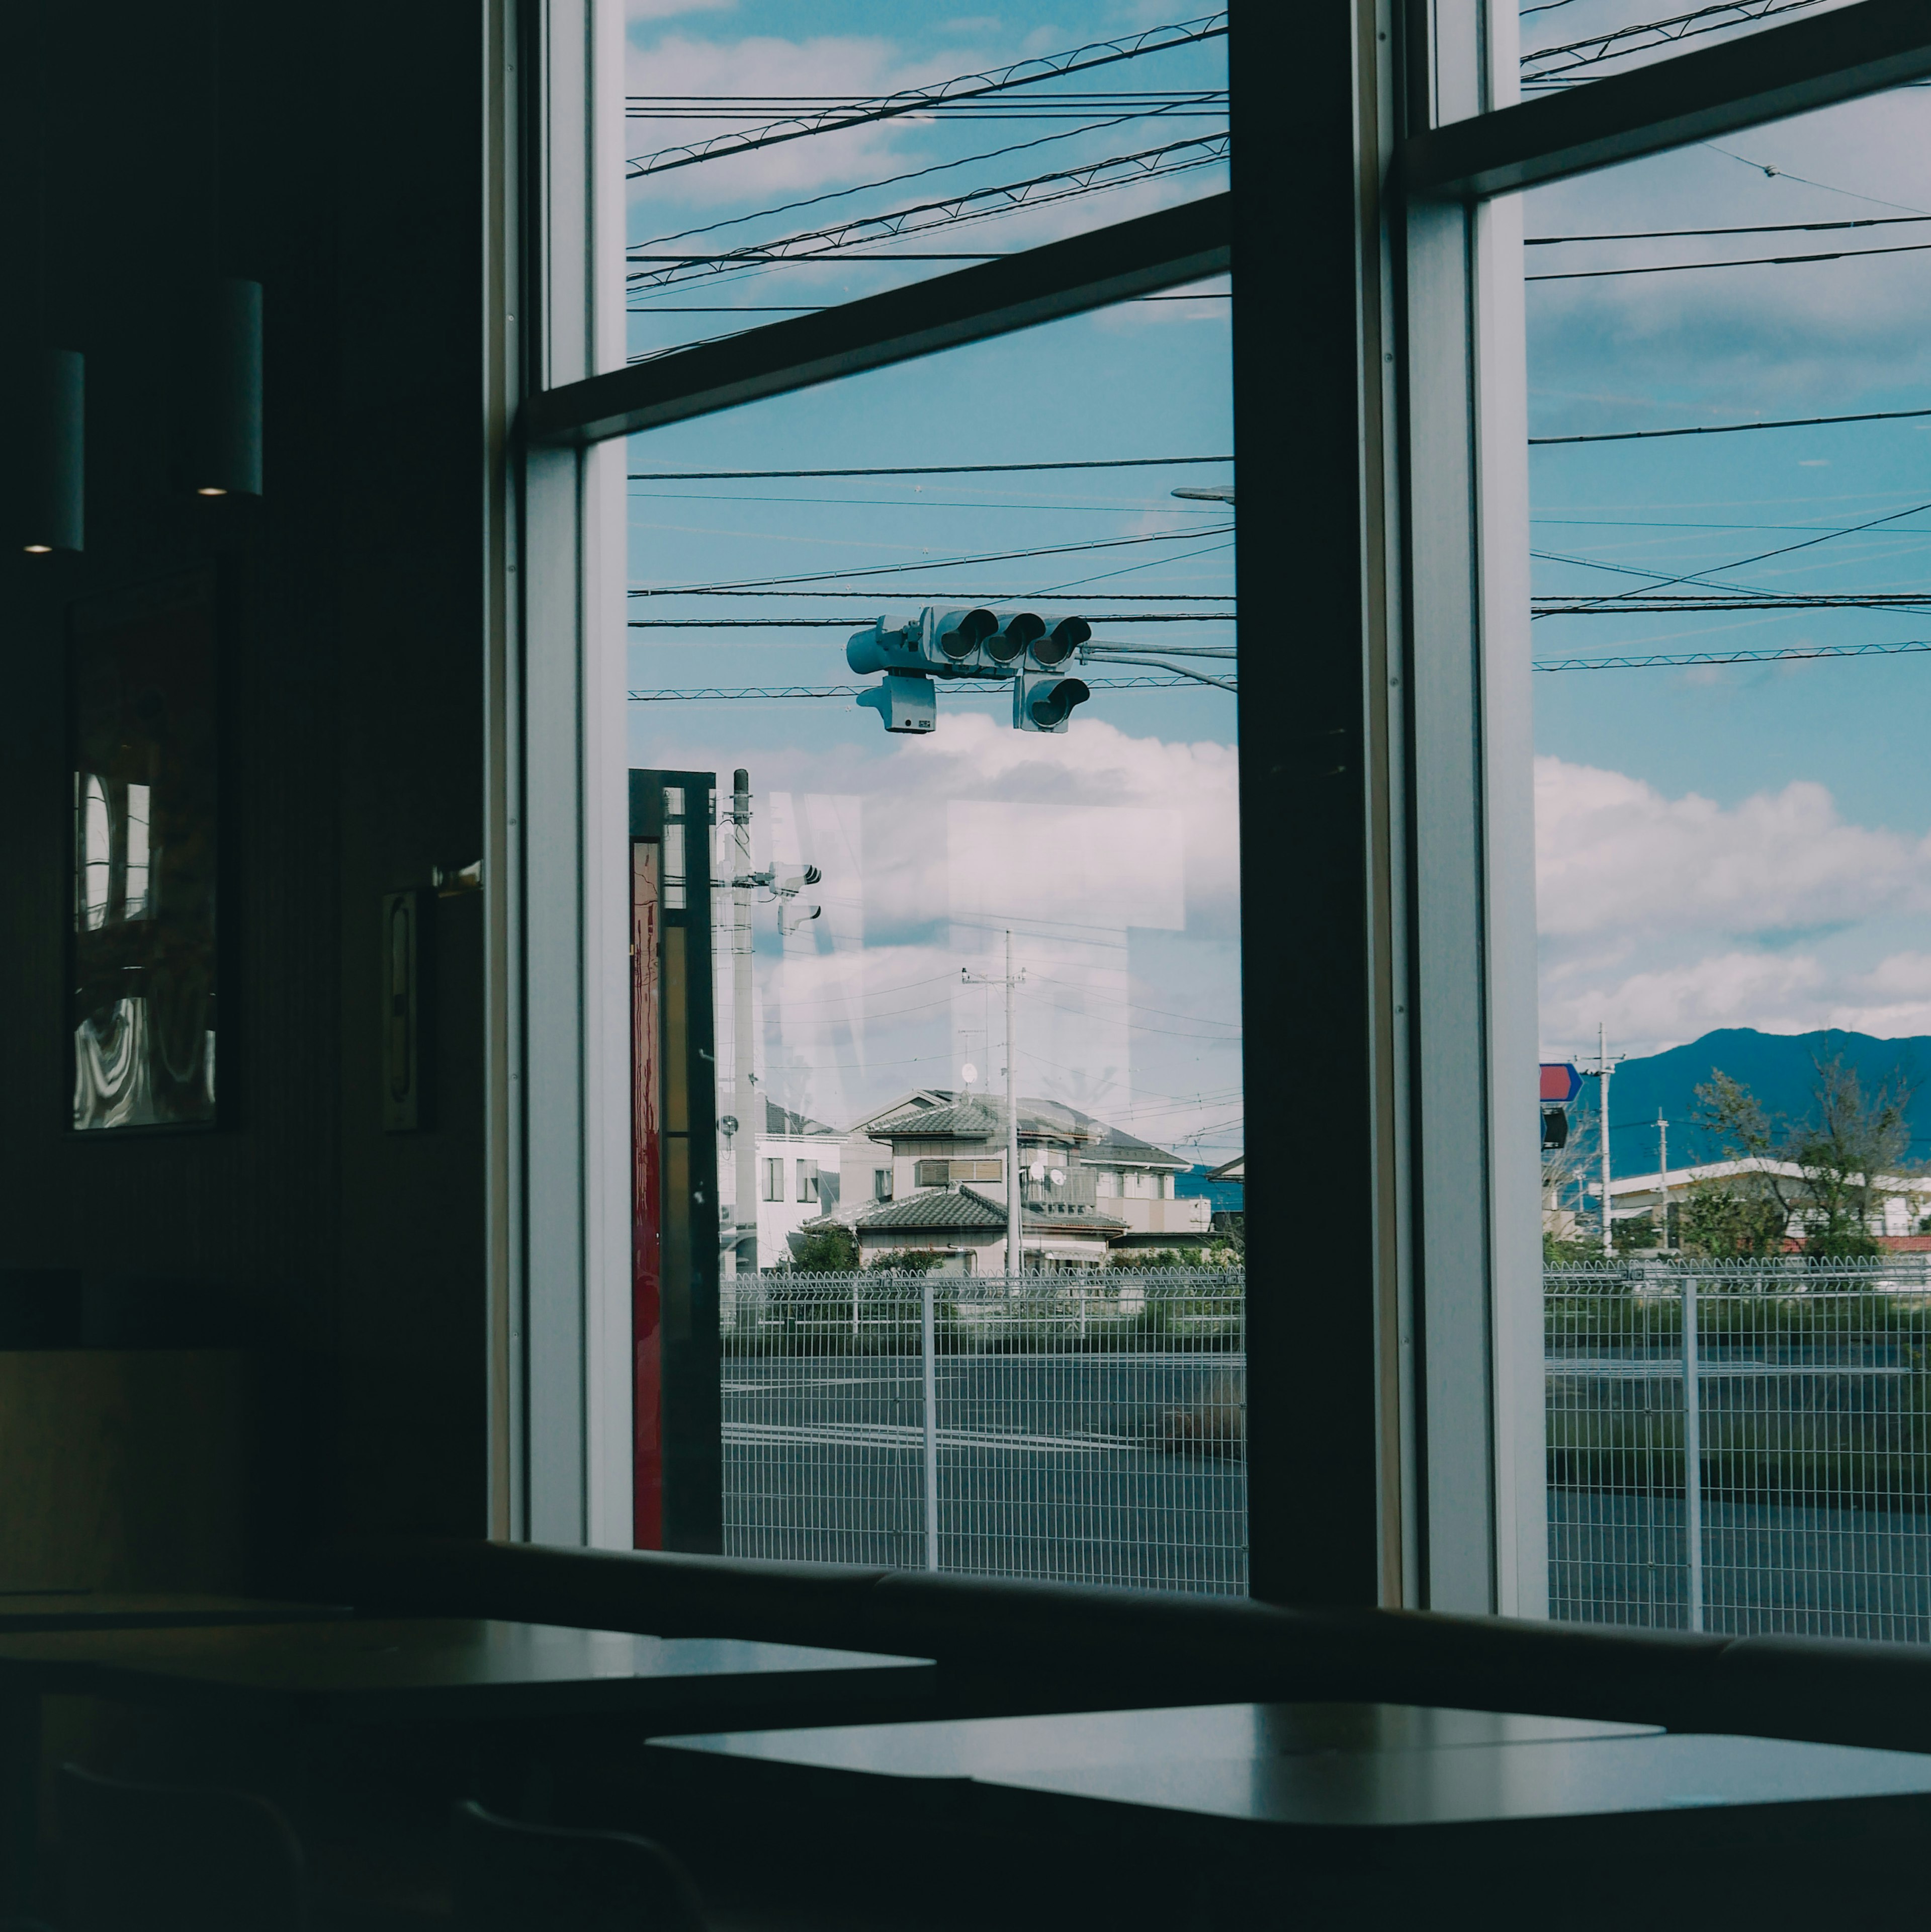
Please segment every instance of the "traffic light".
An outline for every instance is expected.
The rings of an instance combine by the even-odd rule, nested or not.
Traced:
[[[1063,732],[1072,710],[1091,694],[1083,680],[1055,674],[1091,637],[1091,626],[1079,616],[1063,618],[1051,628],[1031,610],[1000,614],[976,606],[938,614],[929,608],[904,625],[889,628],[883,617],[850,638],[846,653],[850,669],[860,674],[885,674],[882,684],[858,697],[859,704],[878,712],[889,732],[926,733],[935,728],[934,679],[997,680],[1014,685],[1015,729]]]
[[[1021,672],[1015,683],[1014,697],[1014,728],[1024,731],[1064,733],[1073,709],[1090,698],[1090,687],[1079,678],[1032,672]]]
[[[933,622],[929,611],[924,620],[929,639],[925,655],[939,676],[996,676],[1003,674],[986,660],[983,646],[1000,627],[994,613],[982,608],[948,612]]]
[[[856,700],[861,707],[873,709],[879,713],[889,733],[928,734],[935,728],[936,707],[931,680],[924,675],[907,675],[894,673],[886,675],[878,686],[860,694]]]

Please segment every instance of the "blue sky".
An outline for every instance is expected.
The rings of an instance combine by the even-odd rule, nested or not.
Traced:
[[[1931,1031],[1931,790],[1921,748],[1931,656],[1537,676],[1536,686],[1545,1053],[1591,1047],[1597,1018],[1631,1051],[1651,1051],[1728,1024],[1787,1032],[1842,1025],[1886,1036]],[[1567,244],[1526,250],[1530,274],[1895,247],[1908,251],[1854,260],[1531,282],[1527,288],[1531,434],[1549,436],[1931,406],[1931,349],[1921,324],[1931,286],[1931,223],[1897,219],[1931,211],[1931,92],[1911,88],[1532,194],[1524,212],[1530,237],[1757,226],[1784,232]],[[1909,421],[1534,449],[1531,467],[1536,592],[1612,596],[1694,572],[1770,593],[1918,592],[1925,584],[1931,506],[1931,426]],[[1796,648],[1931,638],[1931,616],[1894,609],[1545,616],[1533,626],[1537,658]],[[1530,46],[1597,30],[1611,10],[1580,0],[1525,32]],[[1789,225],[1849,220],[1894,225],[1804,231]],[[1730,570],[1722,567],[1794,544],[1804,548]],[[1883,518],[1883,528],[1813,541]]]
[[[1008,692],[945,695],[933,738],[893,738],[850,700],[633,704],[630,747],[636,764],[753,773],[756,860],[820,866],[821,918],[782,938],[769,908],[756,914],[761,1076],[774,1098],[838,1126],[916,1084],[999,1086],[1004,1057],[999,995],[960,983],[960,970],[994,970],[1008,926],[1027,981],[1018,1001],[1021,1084],[1210,1160],[1241,1145],[1233,699],[1193,687],[1097,691],[1063,736],[1014,733]],[[1133,622],[1141,611],[1231,609],[1231,512],[1170,493],[1232,482],[1225,460],[1126,469],[908,478],[632,482],[629,514],[634,617],[844,620],[791,629],[634,632],[630,682],[635,688],[848,684],[844,641],[861,625],[1012,592],[996,606],[1100,616],[1099,635],[1126,642],[1231,642],[1228,622]],[[1223,282],[1174,300],[1135,303],[633,440],[631,471],[779,470],[1230,455],[1228,308]],[[630,237],[662,254],[770,239],[958,192],[1147,151],[1224,128],[1224,112],[1150,114],[1169,101],[1060,102],[1045,94],[1154,89],[1183,98],[1225,87],[1224,41],[1103,68],[971,119],[897,121],[664,172],[632,186]],[[1161,12],[1093,5],[1022,21],[844,7],[749,5],[633,12],[630,89],[641,94],[872,95],[1157,26]],[[667,308],[838,301],[964,264],[842,261],[697,276],[634,298],[634,353],[775,318],[764,314],[663,315]],[[1011,250],[1225,185],[1225,165],[1192,166],[940,231],[918,251]],[[724,597],[711,587],[858,571],[831,580],[860,595]],[[747,124],[631,122],[633,154]],[[742,222],[730,218],[806,197],[836,197]]]
[[[1057,1004],[1021,1023],[1023,1084],[1091,1104],[1211,1156],[1240,1142],[1229,770],[1234,707],[1215,693],[1099,692],[1065,737],[1015,742],[998,700],[948,699],[934,741],[895,741],[843,701],[632,706],[637,761],[754,768],[772,837],[847,842],[847,876],[808,940],[761,929],[766,1051],[791,1103],[833,1114],[958,1069],[991,1060],[984,1013],[939,982],[993,941],[988,877],[1005,878]],[[1597,1021],[1639,1053],[1726,1026],[1931,1032],[1931,800],[1918,745],[1931,656],[1536,676],[1543,1049],[1552,1058],[1592,1043]],[[1225,626],[1128,625],[1126,594],[1197,596],[1231,589],[1231,517],[1169,493],[1231,478],[1204,466],[979,477],[631,485],[631,581],[653,590],[919,563],[861,580],[877,598],[639,598],[651,616],[904,616],[961,592],[1024,592],[1046,614],[1111,609],[1102,634],[1131,640],[1224,640]],[[1931,406],[1930,251],[1850,261],[1531,282],[1527,290],[1531,434],[1545,436]],[[638,440],[633,470],[788,468],[1231,452],[1225,285],[1074,321]],[[1931,510],[1729,572],[1738,560],[1931,502],[1930,419],[1531,452],[1536,592],[1610,594],[1693,572],[1775,593],[1919,590]],[[1212,40],[1004,98],[1030,113],[1071,93],[1155,90],[1156,101],[1085,103],[1095,125],[1015,113],[896,121],[657,174],[632,186],[629,235],[643,253],[709,252],[1212,134],[1226,42]],[[676,4],[633,7],[629,88],[638,95],[760,94],[745,118],[631,122],[633,154],[742,127],[805,99],[883,93],[1153,26],[1185,10],[1096,4],[1018,16],[868,5]],[[1911,89],[1533,194],[1524,212],[1531,237],[1908,218],[1931,209],[1930,90]],[[1901,640],[1931,635],[1931,612],[1819,610],[1545,616],[1533,626],[1538,658]],[[852,260],[709,271],[688,263],[637,300],[634,354],[961,266]],[[637,632],[631,680],[638,688],[844,682],[841,628]],[[1015,248],[1224,184],[1217,164],[862,249],[868,255]],[[1575,243],[1525,250],[1528,274],[1914,244],[1931,234],[1907,222],[1886,228]],[[1655,15],[1653,0],[1565,0],[1524,20],[1531,50]],[[991,868],[961,855],[973,810],[1017,802],[1032,814]],[[1146,840],[1151,914],[1139,924],[1102,848]],[[1081,543],[1119,548],[952,569],[942,559]],[[1029,894],[1042,868],[1081,874],[1053,921]],[[956,873],[978,922],[930,884]],[[913,978],[927,1006],[886,1014]],[[1144,814],[1179,813],[1180,845]],[[1159,867],[1183,869],[1177,913]]]

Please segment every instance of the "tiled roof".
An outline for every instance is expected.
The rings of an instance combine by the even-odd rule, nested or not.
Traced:
[[[1020,1136],[1026,1141],[1055,1140],[1077,1148],[1079,1159],[1093,1164],[1186,1170],[1191,1162],[1063,1102],[1021,1097],[1018,1104]],[[929,1137],[970,1139],[1003,1138],[1006,1127],[1003,1099],[958,1094],[950,1090],[930,1088],[886,1113],[858,1124],[857,1130],[877,1139]]]
[[[1001,1132],[1001,1118],[976,1101],[970,1100],[948,1105],[907,1107],[870,1124],[865,1131],[874,1138],[929,1137],[956,1139],[988,1139]]]
[[[869,1207],[855,1216],[853,1226],[862,1232],[946,1228],[1002,1229],[1006,1226],[1005,1208],[967,1187],[955,1190],[922,1190],[899,1199]],[[1057,1230],[1064,1233],[1095,1232],[1109,1234],[1124,1228],[1126,1223],[1078,1204],[1054,1204],[1043,1208],[1028,1204],[1022,1209],[1026,1229],[1034,1232]]]
[[[946,1228],[1002,1229],[1006,1223],[1003,1209],[966,1189],[956,1191],[935,1189],[921,1190],[902,1198],[878,1204],[857,1216],[854,1226],[864,1231]]]

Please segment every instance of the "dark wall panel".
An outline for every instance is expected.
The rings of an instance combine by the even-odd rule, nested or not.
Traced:
[[[474,1532],[484,1525],[481,921],[475,901],[442,901],[428,1003],[439,1078],[433,1126],[414,1135],[382,1132],[376,935],[381,896],[478,856],[481,823],[480,14],[454,4],[287,10],[223,5],[217,50],[211,14],[106,0],[87,10],[47,8],[44,65],[18,35],[0,72],[0,131],[10,200],[37,211],[0,236],[0,368],[41,338],[87,355],[88,548],[80,558],[0,556],[0,1264],[211,1288],[233,1330],[277,1353],[283,1378],[265,1562],[312,1531],[400,1526]],[[72,793],[64,744],[62,628],[68,601],[213,560],[223,592],[220,1126],[206,1134],[76,1136],[67,1130],[64,962]],[[265,486],[262,500],[196,500],[169,482],[179,316],[215,259],[266,288]],[[222,190],[215,220],[212,130],[218,128]]]

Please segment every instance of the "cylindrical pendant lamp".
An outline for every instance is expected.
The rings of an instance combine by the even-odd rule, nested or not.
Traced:
[[[262,482],[263,294],[260,282],[224,277],[214,282],[199,319],[194,355],[195,377],[186,449],[186,482],[202,496],[261,495]]]
[[[82,550],[84,530],[84,358],[80,352],[65,349],[35,351],[28,362],[21,411],[20,539],[25,551],[35,554]]]

